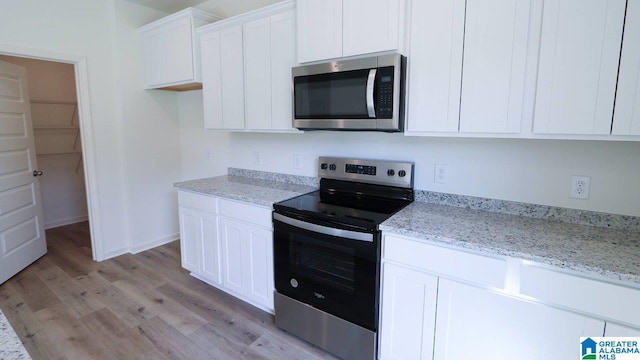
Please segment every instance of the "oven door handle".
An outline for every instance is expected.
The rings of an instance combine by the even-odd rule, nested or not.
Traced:
[[[372,242],[374,241],[374,235],[372,234],[353,231],[333,228],[315,224],[287,217],[280,214],[274,213],[273,219],[295,227],[314,232],[332,236],[340,237],[353,240]]]

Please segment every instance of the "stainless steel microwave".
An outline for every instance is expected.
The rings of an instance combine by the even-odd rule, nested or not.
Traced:
[[[293,106],[293,127],[303,130],[351,130],[397,132],[403,131],[404,119],[405,76],[406,58],[398,54],[323,63],[292,68]]]

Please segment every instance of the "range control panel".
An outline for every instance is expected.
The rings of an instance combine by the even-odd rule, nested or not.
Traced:
[[[318,175],[322,178],[363,182],[368,183],[409,188],[413,188],[413,183],[414,163],[410,162],[379,160],[371,160],[329,157],[320,157],[318,165],[319,167]]]

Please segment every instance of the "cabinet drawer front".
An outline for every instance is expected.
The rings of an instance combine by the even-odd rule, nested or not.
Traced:
[[[521,271],[521,279],[520,290],[522,294],[538,299],[543,302],[567,307],[579,311],[633,325],[640,326],[640,313],[637,309],[640,302],[640,290],[580,277],[534,266],[524,265]],[[605,306],[612,303],[612,298],[616,306]]]
[[[255,205],[238,202],[224,199],[220,199],[220,215],[240,220],[270,229],[272,229],[272,210],[267,208],[262,207]]]
[[[441,275],[459,279],[489,287],[504,288],[507,271],[507,259],[494,258],[451,249],[418,241],[394,236],[386,235],[384,239],[383,258],[389,260]]]
[[[212,196],[202,195],[184,191],[178,191],[178,202],[181,207],[189,207],[213,213],[218,213],[218,199]]]

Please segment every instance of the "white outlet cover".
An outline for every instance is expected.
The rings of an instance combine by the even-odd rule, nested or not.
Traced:
[[[585,200],[589,198],[590,190],[590,176],[571,176],[570,198],[579,199]]]
[[[434,171],[434,181],[435,183],[446,184],[448,181],[448,165],[444,164],[435,164]]]

